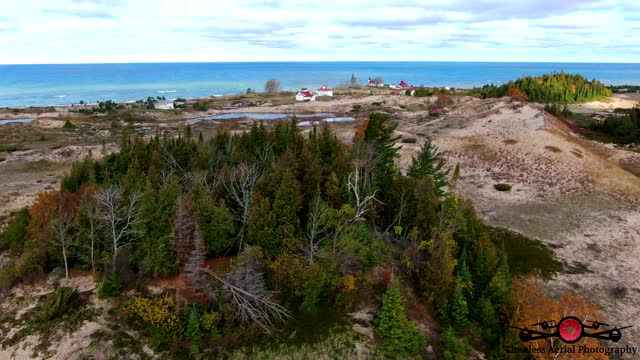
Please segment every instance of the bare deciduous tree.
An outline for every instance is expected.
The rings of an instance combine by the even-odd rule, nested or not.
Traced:
[[[283,321],[291,316],[290,312],[275,301],[274,296],[274,292],[268,290],[264,278],[257,260],[251,255],[253,248],[247,248],[240,257],[240,263],[236,269],[224,278],[214,272],[207,269],[202,270],[205,274],[214,279],[221,285],[222,294],[238,308],[241,321],[248,323],[254,322],[266,331],[270,333],[273,326],[273,320],[278,319]]]
[[[249,216],[250,211],[253,201],[253,197],[255,186],[259,176],[259,170],[257,164],[249,164],[245,162],[235,168],[225,183],[225,187],[229,196],[236,207],[236,219],[241,222],[242,226],[238,234],[240,241],[239,248],[242,249],[242,245],[244,234],[244,228]]]
[[[195,290],[206,292],[210,298],[215,298],[221,294],[237,307],[242,321],[246,323],[254,322],[269,333],[273,325],[273,319],[285,320],[291,316],[290,312],[275,301],[273,292],[267,289],[262,272],[260,272],[256,259],[250,255],[253,249],[249,248],[242,253],[238,267],[226,277],[217,274],[204,266],[204,249],[202,236],[196,225],[193,241],[193,249],[190,257],[184,269],[191,283]]]
[[[254,149],[255,156],[258,163],[261,164],[265,165],[269,163],[269,160],[272,153],[272,149],[274,144],[272,140],[267,140],[262,143],[262,146],[255,146]]]
[[[116,272],[116,261],[119,249],[132,244],[137,236],[137,232],[134,228],[136,224],[140,222],[139,213],[139,207],[140,197],[139,193],[133,193],[126,199],[122,199],[122,189],[117,185],[111,185],[96,192],[94,198],[100,210],[100,217],[105,223],[110,235],[112,258],[112,270]]]
[[[63,196],[58,199],[57,205],[50,219],[50,225],[55,237],[51,239],[51,243],[61,248],[64,264],[65,274],[65,278],[69,279],[68,262],[68,249],[75,235],[71,230],[75,226],[77,222],[72,204],[70,204],[69,200]]]
[[[328,229],[327,217],[329,216],[329,207],[323,202],[319,196],[315,196],[310,205],[305,235],[307,240],[307,244],[305,248],[305,253],[308,263],[313,263],[315,255],[320,244],[325,238],[323,235],[325,235]]]
[[[275,93],[280,91],[280,82],[276,79],[269,79],[265,84],[265,92],[270,93]]]
[[[96,272],[95,261],[95,251],[98,239],[99,232],[104,225],[104,223],[100,221],[100,210],[92,197],[88,196],[87,197],[83,197],[80,203],[80,211],[84,216],[88,224],[88,230],[86,235],[89,243],[83,245],[89,249],[89,262],[91,263],[92,273],[95,277]]]

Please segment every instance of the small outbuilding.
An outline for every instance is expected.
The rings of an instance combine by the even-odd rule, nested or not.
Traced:
[[[323,85],[316,91],[316,95],[319,96],[326,96],[333,97],[333,90],[326,85]]]
[[[302,88],[296,95],[296,100],[299,101],[315,101],[317,96],[306,88]]]
[[[368,86],[375,87],[383,87],[384,85],[384,79],[380,78],[369,78],[368,81]]]
[[[174,105],[173,101],[163,100],[158,100],[160,101],[155,101],[154,100],[153,105],[155,109],[168,110],[174,109]]]

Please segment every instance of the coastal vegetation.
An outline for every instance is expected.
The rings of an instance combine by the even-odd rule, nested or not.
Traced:
[[[370,306],[377,308],[375,337],[379,352],[392,356],[424,354],[427,342],[444,353],[466,354],[471,343],[494,357],[500,357],[509,338],[505,322],[515,313],[511,274],[505,257],[492,241],[489,231],[476,215],[473,205],[454,192],[461,170],[447,171],[436,147],[428,141],[412,163],[406,176],[394,164],[399,152],[394,124],[387,114],[373,113],[355,134],[353,145],[344,145],[326,125],[303,136],[295,124],[280,122],[271,129],[256,124],[243,134],[232,134],[222,130],[208,140],[194,135],[188,126],[178,138],[157,135],[148,140],[124,134],[119,152],[75,163],[61,183],[60,190],[41,193],[28,211],[14,216],[2,247],[20,254],[16,261],[0,270],[0,286],[5,288],[41,272],[60,268],[61,277],[68,278],[70,269],[87,269],[99,282],[101,299],[117,298],[115,316],[143,333],[157,351],[213,356],[234,347],[286,342],[296,335],[289,326],[301,322],[313,329],[308,316],[319,308],[331,308],[338,312],[328,327],[336,332],[347,312]],[[415,314],[431,313],[447,331],[444,347],[418,330]],[[75,293],[62,289],[48,300],[49,314],[60,313],[75,301]],[[144,290],[146,284],[159,280],[176,283],[155,296]]]
[[[615,86],[609,86],[608,88],[614,93],[626,94],[627,93],[639,93],[640,91],[640,86],[636,85],[619,85]]]
[[[470,94],[483,98],[491,98],[516,95],[520,96],[524,96],[524,100],[543,103],[570,103],[588,101],[611,96],[612,91],[599,81],[594,79],[590,81],[582,76],[562,72],[558,73],[552,73],[539,76],[526,76],[499,86],[494,84],[486,85],[480,88],[475,88],[471,90]]]
[[[590,128],[597,135],[602,135],[604,140],[608,140],[621,145],[640,144],[640,107],[636,107],[628,110],[623,110],[615,116],[611,116],[599,122],[593,123]]]

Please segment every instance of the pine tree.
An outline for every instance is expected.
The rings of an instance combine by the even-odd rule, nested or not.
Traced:
[[[398,155],[399,148],[395,147],[395,143],[399,137],[393,135],[395,129],[398,124],[391,123],[387,114],[381,113],[372,113],[364,133],[364,141],[373,145],[376,158],[375,172],[377,175],[386,174],[393,174],[395,167],[394,162]]]
[[[279,245],[274,231],[274,227],[276,223],[275,215],[271,210],[271,203],[269,199],[258,194],[256,196],[255,203],[251,210],[247,225],[247,233],[246,240],[248,245],[257,245],[261,247],[266,255],[274,255],[278,253]]]
[[[200,353],[203,335],[202,330],[200,323],[200,316],[196,307],[190,307],[187,318],[187,325],[185,331],[185,337],[191,342],[190,349],[190,353],[194,356]]]
[[[342,204],[340,182],[335,172],[332,172],[329,176],[325,182],[324,187],[324,197],[327,202],[331,207],[335,208],[339,208]]]
[[[141,216],[143,220],[142,226],[143,238],[141,242],[145,250],[144,269],[154,276],[163,276],[174,270],[177,264],[173,245],[173,225],[177,204],[177,199],[181,190],[179,180],[175,177],[158,189],[150,183],[142,197],[141,208]]]
[[[454,281],[453,273],[456,263],[453,255],[453,251],[451,244],[450,235],[445,233],[436,235],[432,242],[431,259],[427,262],[421,282],[426,291],[427,296],[438,306],[441,306],[443,301],[447,299],[451,293]]]
[[[468,321],[469,312],[467,299],[465,295],[464,283],[460,276],[458,276],[455,282],[455,286],[451,303],[450,305],[451,317],[453,321],[459,328],[463,328],[467,326],[469,322]]]
[[[383,299],[383,303],[376,328],[376,332],[381,338],[378,344],[380,351],[390,356],[399,357],[414,354],[418,352],[421,344],[421,338],[414,324],[407,319],[405,313],[405,308],[402,297],[399,290],[394,284],[388,287]]]
[[[300,207],[301,200],[300,185],[288,172],[284,177],[275,197],[272,208],[274,217],[276,221],[274,232],[276,237],[274,240],[280,243],[279,248],[286,251],[290,251],[299,250],[301,245],[300,222],[297,213]]]
[[[444,189],[448,184],[447,176],[450,170],[444,169],[445,161],[441,158],[437,148],[429,138],[422,146],[420,152],[417,156],[412,158],[412,162],[407,173],[408,176],[419,179],[428,176],[432,177],[435,190],[435,193],[439,196],[444,196]]]
[[[234,245],[236,238],[236,228],[233,215],[231,211],[226,205],[223,199],[219,199],[218,204],[211,198],[202,183],[193,188],[192,196],[194,203],[194,211],[197,216],[199,226],[204,237],[206,249],[209,255],[222,255]]]

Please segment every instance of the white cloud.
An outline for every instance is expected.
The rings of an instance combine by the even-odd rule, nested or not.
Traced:
[[[418,0],[373,0],[304,2],[288,0],[247,0],[216,2],[208,0],[158,0],[152,3],[141,0],[20,0],[5,3],[0,23],[0,63],[144,62],[171,61],[409,60],[516,61],[585,61],[638,62],[640,53],[637,49],[640,6],[637,1],[528,0],[513,2],[498,0],[467,1],[457,0],[422,1]]]

